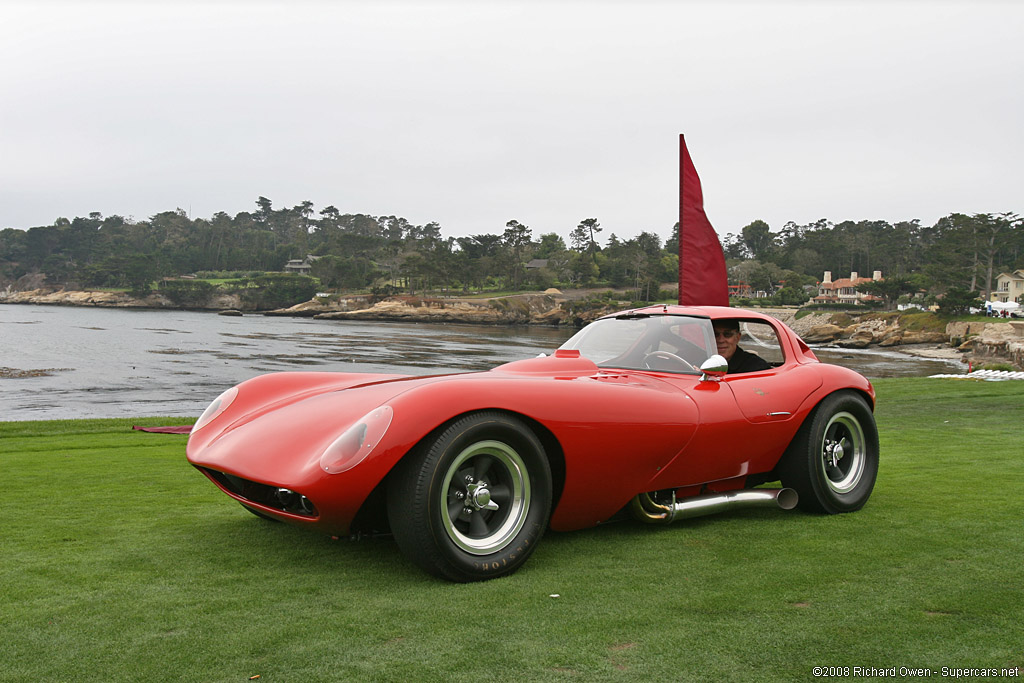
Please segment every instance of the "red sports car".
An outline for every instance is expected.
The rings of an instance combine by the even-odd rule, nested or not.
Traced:
[[[513,362],[482,372],[427,376],[315,372],[278,373],[255,377],[221,394],[196,422],[187,445],[188,460],[221,489],[256,515],[341,536],[391,531],[404,555],[428,572],[453,581],[483,580],[510,574],[526,561],[548,527],[563,532],[596,525],[626,513],[655,524],[743,505],[765,505],[827,513],[855,511],[866,503],[876,479],[879,455],[872,384],[852,370],[819,362],[809,347],[785,325],[766,315],[732,308],[655,306],[609,315],[585,327],[551,355]],[[786,488],[753,488],[777,480]]]

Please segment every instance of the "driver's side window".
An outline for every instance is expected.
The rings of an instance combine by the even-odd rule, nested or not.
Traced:
[[[741,334],[739,342],[739,346],[746,351],[757,355],[772,366],[781,365],[785,359],[783,351],[774,327],[769,324],[755,321],[743,321],[740,325]]]

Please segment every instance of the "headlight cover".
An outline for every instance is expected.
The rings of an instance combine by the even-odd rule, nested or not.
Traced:
[[[353,468],[366,458],[383,437],[393,420],[393,410],[388,404],[375,409],[354,423],[325,450],[320,459],[320,467],[329,474],[338,474]]]
[[[193,434],[203,427],[211,422],[228,408],[238,395],[238,387],[232,387],[224,392],[219,396],[209,405],[196,422],[191,430]]]

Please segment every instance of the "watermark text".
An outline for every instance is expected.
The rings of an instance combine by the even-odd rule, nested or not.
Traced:
[[[885,667],[863,666],[817,666],[812,668],[812,675],[817,678],[947,678],[955,679],[970,678],[1021,678],[1021,667],[915,667],[899,666]]]

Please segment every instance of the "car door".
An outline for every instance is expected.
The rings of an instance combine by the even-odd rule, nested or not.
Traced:
[[[775,327],[765,321],[745,321],[742,325],[741,348],[759,356],[771,365],[769,369],[746,373],[728,374],[719,381],[676,380],[695,402],[699,411],[699,428],[685,449],[653,483],[655,489],[693,485],[745,476],[771,470],[799,427],[799,408],[810,394],[820,386],[822,379],[814,369],[788,358]]]
[[[781,342],[778,328],[765,321],[746,321],[741,324],[740,348],[756,354],[771,364],[770,369],[747,373],[727,374],[722,382],[731,392],[736,404],[746,421],[751,425],[748,430],[749,456],[745,463],[750,472],[764,471],[773,467],[799,427],[799,409],[809,395],[822,384],[821,376],[814,368],[797,363],[786,355],[785,347]]]

